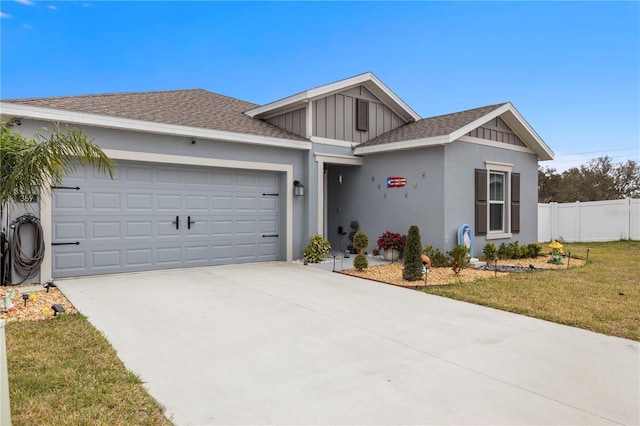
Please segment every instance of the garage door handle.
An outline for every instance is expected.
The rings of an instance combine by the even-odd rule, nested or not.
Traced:
[[[262,238],[263,236],[263,238],[272,237],[276,237],[280,236],[277,234],[263,234]]]
[[[191,219],[189,215],[188,218],[188,229],[192,228],[190,227],[192,226],[190,225],[195,223],[195,221],[191,221]]]
[[[179,230],[179,216],[176,216],[176,220],[173,222],[172,223],[176,225],[176,230]]]

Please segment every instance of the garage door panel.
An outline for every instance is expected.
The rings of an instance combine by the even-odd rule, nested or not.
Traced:
[[[102,270],[110,268],[113,269],[121,267],[120,250],[96,250],[91,253],[92,265],[90,266],[94,269],[98,269]]]
[[[76,211],[85,211],[87,207],[85,199],[85,194],[81,192],[62,191],[58,191],[55,198],[54,202],[54,206],[57,210]]]
[[[263,219],[258,221],[258,232],[262,234],[273,234],[277,233],[278,229],[278,224],[276,220],[269,220]]]
[[[258,204],[256,196],[237,196],[236,199],[236,207],[237,211],[241,212],[246,211],[254,212]]]
[[[150,212],[153,211],[153,196],[149,194],[135,193],[131,194],[126,194],[126,210],[142,210]]]
[[[187,171],[185,177],[186,177],[185,182],[190,185],[203,186],[210,184],[209,177],[209,173],[206,171]]]
[[[188,211],[210,211],[209,202],[209,197],[206,195],[188,195],[184,197],[186,202],[186,207]]]
[[[277,173],[166,165],[162,166],[139,163],[121,162],[116,169],[117,180],[112,181],[80,168],[78,173],[64,183],[75,182],[80,190],[54,190],[52,242],[79,242],[79,246],[73,245],[53,246],[54,277],[60,277],[147,270],[202,265],[211,265],[279,259],[281,245],[279,237],[264,238],[263,235],[277,236],[280,222],[280,197],[262,194],[278,194],[280,178]],[[176,229],[175,216],[179,216],[179,229]],[[186,221],[190,215],[192,223],[189,229]]]
[[[278,204],[279,200],[274,198],[269,198],[263,197],[259,199],[258,209],[260,212],[264,212],[268,214],[272,214],[278,210]]]
[[[126,181],[133,183],[149,183],[153,182],[153,169],[149,166],[133,166],[129,165],[126,169]]]
[[[102,211],[119,211],[121,208],[120,194],[116,193],[94,192],[91,199],[91,204],[92,210],[97,212]]]
[[[86,223],[78,221],[72,221],[70,222],[63,222],[55,223],[53,227],[53,236],[56,241],[65,242],[72,242],[79,239],[86,239]]]
[[[182,255],[181,257],[182,249],[179,247],[162,247],[157,249],[158,263],[162,265],[172,265],[179,266],[182,262]]]
[[[207,262],[209,259],[209,249],[208,245],[201,245],[197,246],[193,246],[185,248],[186,261],[187,263],[202,262]]]
[[[91,224],[92,227],[91,238],[95,239],[104,240],[112,240],[121,238],[121,225],[119,221],[110,221],[94,220]]]
[[[152,266],[153,252],[151,248],[140,248],[136,249],[125,249],[125,266]]]
[[[228,187],[233,187],[233,174],[230,172],[223,172],[217,171],[212,173],[211,178],[211,184],[215,186]]]
[[[84,251],[68,251],[70,252],[58,253],[54,253],[53,260],[53,266],[54,270],[67,273],[80,272],[87,270],[86,257]]]
[[[265,242],[260,244],[259,243],[258,249],[260,258],[270,258],[276,255],[277,253],[277,244],[274,242]]]
[[[180,212],[182,205],[182,196],[179,194],[157,194],[157,211],[164,211],[166,210],[176,212]]]
[[[156,171],[157,181],[158,183],[175,185],[174,184],[183,184],[183,175],[180,171],[176,169],[158,168]]]

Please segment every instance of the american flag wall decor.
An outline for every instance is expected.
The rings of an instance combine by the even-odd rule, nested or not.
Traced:
[[[390,188],[398,187],[403,187],[406,185],[407,179],[402,177],[388,177],[387,180],[387,187]]]

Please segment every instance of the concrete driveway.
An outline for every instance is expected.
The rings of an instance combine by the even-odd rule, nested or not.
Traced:
[[[89,320],[107,336],[127,368],[139,374],[153,396],[166,407],[166,415],[179,425],[256,424],[640,424],[640,345],[633,341],[603,335],[290,263],[261,263],[58,280],[57,285]]]

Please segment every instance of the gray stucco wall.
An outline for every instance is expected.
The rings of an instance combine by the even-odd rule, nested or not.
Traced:
[[[293,179],[302,181],[306,184],[309,180],[307,159],[309,155],[309,151],[228,142],[196,138],[196,143],[192,145],[192,138],[188,137],[160,135],[141,132],[137,132],[86,126],[71,126],[81,130],[91,139],[102,148],[138,152],[143,152],[219,159],[293,165]],[[312,197],[293,197],[293,254],[294,258],[299,256],[307,242],[308,202]],[[22,125],[13,129],[23,135],[32,135],[44,127],[52,129],[52,123],[22,119]],[[281,211],[285,212],[285,196],[281,200]],[[286,189],[286,182],[282,179],[282,195]],[[280,253],[285,253],[284,245]],[[283,222],[281,228],[285,230]],[[282,238],[283,245],[286,239]]]
[[[463,224],[470,225],[474,233],[475,213],[474,196],[475,168],[485,169],[485,161],[513,164],[512,172],[521,174],[521,183],[520,232],[509,239],[488,240],[483,236],[474,237],[474,254],[477,258],[482,255],[482,250],[487,242],[493,242],[497,246],[503,242],[518,241],[522,244],[537,241],[537,156],[534,154],[458,141],[446,145],[444,157],[445,165],[445,175],[444,208],[446,212],[444,227],[444,231],[451,242],[449,249],[457,243],[457,230]]]
[[[364,156],[363,167],[331,165],[328,171],[328,236],[333,247],[339,247],[338,226],[343,226],[345,231],[349,233],[349,222],[355,219],[370,238],[370,249],[374,248],[377,237],[385,230],[406,234],[411,225],[419,225],[423,246],[431,245],[445,251],[450,250],[457,242],[457,231],[461,225],[467,224],[474,228],[474,209],[475,168],[485,168],[485,161],[513,164],[513,172],[521,173],[521,232],[508,239],[487,240],[484,236],[474,238],[474,256],[481,256],[485,244],[490,241],[496,244],[517,240],[522,244],[537,241],[537,155],[464,142],[456,141],[443,146]],[[386,177],[399,176],[407,179],[407,185],[402,188],[386,188]],[[343,250],[350,243],[344,236],[342,242]],[[342,185],[338,181],[338,176],[342,172]]]
[[[415,224],[419,226],[423,245],[441,246],[443,241],[444,211],[442,207],[444,170],[444,147],[433,147],[427,149],[403,151],[364,156],[364,166],[349,166],[331,165],[328,171],[328,191],[329,200],[328,223],[328,236],[333,247],[339,247],[338,226],[343,226],[346,233],[350,231],[349,226],[350,220],[357,220],[362,231],[366,232],[370,240],[369,250],[375,248],[378,236],[386,230],[406,234],[410,226]],[[400,188],[387,188],[386,179],[395,176],[407,178],[407,186]],[[343,250],[349,244],[346,235],[343,239]],[[337,179],[342,171],[342,185]]]

